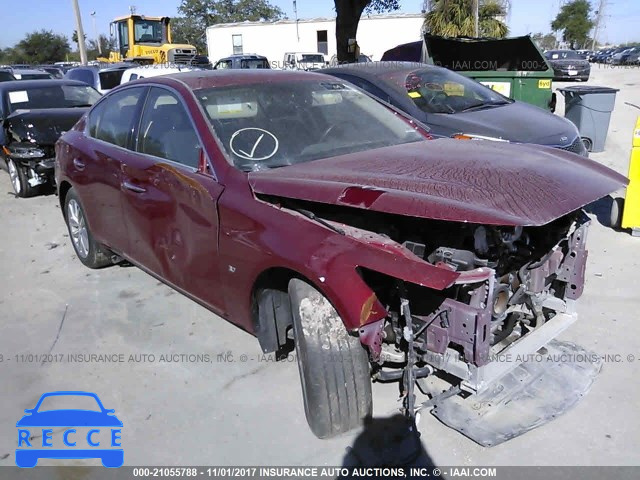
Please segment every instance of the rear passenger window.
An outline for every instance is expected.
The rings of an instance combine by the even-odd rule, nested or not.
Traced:
[[[199,160],[200,144],[197,134],[184,107],[179,101],[178,97],[171,92],[160,88],[152,88],[145,104],[138,139],[137,148],[139,152],[174,161],[190,167],[197,168]]]
[[[89,114],[88,123],[89,132],[90,136],[122,147],[127,147],[129,135],[133,127],[133,123],[134,117],[138,103],[143,96],[145,89],[141,87],[124,90],[111,95],[94,108]]]

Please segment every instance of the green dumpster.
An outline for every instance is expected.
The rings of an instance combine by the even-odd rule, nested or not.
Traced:
[[[541,52],[529,36],[516,37],[504,39],[445,38],[426,34],[424,39],[427,62],[450,69],[484,84],[510,98],[553,110],[555,109],[555,98],[552,92],[553,69],[549,65]]]
[[[382,60],[421,61],[450,69],[486,85],[504,95],[515,100],[526,102],[553,111],[555,110],[555,95],[552,91],[553,70],[549,65],[540,50],[529,36],[500,39],[452,38],[436,36],[426,33],[422,41],[398,46],[384,53]]]

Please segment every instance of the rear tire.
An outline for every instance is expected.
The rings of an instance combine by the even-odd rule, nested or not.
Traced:
[[[329,438],[359,427],[364,417],[371,415],[372,403],[370,368],[367,352],[358,339],[348,334],[340,317],[329,301],[316,289],[300,279],[292,279],[289,283],[288,289],[291,302],[295,340],[306,418],[313,433],[319,438]]]
[[[94,240],[89,229],[84,211],[75,190],[72,187],[67,193],[65,200],[64,216],[67,224],[71,241],[77,256],[84,265],[95,270],[112,264],[108,250]]]

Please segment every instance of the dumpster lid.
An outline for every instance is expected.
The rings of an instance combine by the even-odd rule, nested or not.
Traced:
[[[566,91],[578,94],[590,94],[611,93],[615,93],[619,91],[619,89],[608,87],[599,86],[581,85],[574,85],[556,89],[562,92]]]
[[[510,71],[547,72],[550,68],[545,58],[532,40],[530,36],[525,36],[497,39],[490,38],[444,37],[433,35],[426,33],[424,37],[424,45],[428,56],[434,64],[456,71]]]

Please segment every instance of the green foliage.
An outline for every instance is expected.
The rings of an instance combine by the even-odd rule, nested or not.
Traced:
[[[203,29],[204,27],[197,22],[185,17],[176,17],[171,19],[172,39],[173,43],[183,43],[195,46],[198,52],[202,53],[207,51],[205,31]]]
[[[66,56],[71,50],[67,39],[64,35],[56,34],[51,31],[43,30],[30,33],[14,46],[0,51],[0,63],[17,63],[44,64],[64,60]]]
[[[90,39],[87,43],[87,60],[94,60],[99,57],[103,57],[108,58],[110,51],[116,51],[116,44],[115,37],[108,37],[101,34],[97,42],[95,39]],[[100,42],[100,46],[102,51],[101,55],[98,48],[98,41]]]
[[[556,36],[550,33],[547,34],[537,33],[532,36],[533,41],[537,44],[540,49],[545,50],[553,50],[556,46]]]
[[[431,10],[425,14],[425,26],[430,33],[434,35],[453,37],[466,36],[475,38],[475,20],[473,12],[473,0],[437,0],[433,5]],[[504,6],[496,0],[480,0],[478,12],[479,37],[504,38],[508,33],[508,26],[499,18],[507,15]]]
[[[562,31],[563,40],[570,43],[571,48],[579,48],[587,45],[589,32],[594,24],[590,17],[591,6],[588,0],[573,0],[572,2],[565,4],[551,24],[551,28],[555,31]]]

